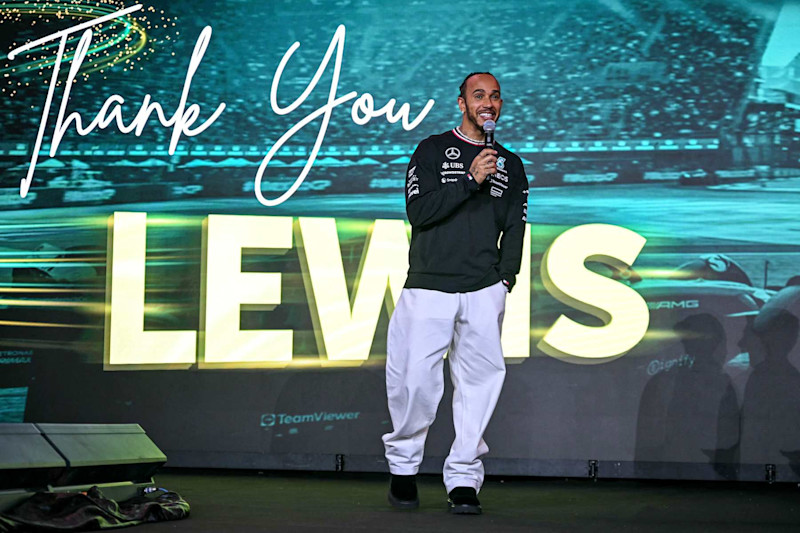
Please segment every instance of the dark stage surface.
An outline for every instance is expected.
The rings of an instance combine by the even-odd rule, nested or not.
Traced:
[[[200,532],[303,531],[432,532],[559,531],[662,531],[667,532],[800,531],[800,489],[793,485],[639,481],[523,478],[488,478],[480,495],[484,510],[482,516],[452,516],[446,512],[446,496],[439,476],[420,476],[421,508],[415,511],[396,511],[385,501],[389,475],[366,474],[295,473],[168,470],[156,476],[157,485],[180,493],[191,505],[191,517],[182,521],[137,526],[138,531],[196,531]]]

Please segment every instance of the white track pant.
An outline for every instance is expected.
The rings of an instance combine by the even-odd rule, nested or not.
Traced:
[[[472,487],[479,491],[484,479],[484,469],[480,457],[489,451],[482,437],[497,403],[505,375],[505,368],[500,339],[507,289],[499,283],[471,293],[451,293],[422,289],[404,289],[390,321],[387,344],[386,378],[389,409],[394,431],[383,436],[387,461],[391,474],[412,475],[418,473],[428,429],[434,420],[444,389],[443,358],[447,351],[454,390],[453,399],[453,418],[455,429],[455,439],[444,465],[444,482],[448,492],[459,486]]]

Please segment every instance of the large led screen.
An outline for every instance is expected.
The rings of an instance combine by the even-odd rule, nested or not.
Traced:
[[[0,206],[0,422],[140,423],[175,466],[386,470],[380,436],[390,430],[384,375],[387,325],[406,278],[410,232],[403,199],[408,162],[419,141],[459,125],[458,87],[469,72],[491,71],[501,84],[504,105],[495,137],[525,164],[531,192],[521,272],[508,300],[502,340],[507,366],[506,385],[486,436],[488,473],[581,476],[594,464],[603,476],[723,479],[800,479],[800,225],[800,3],[795,1],[583,0],[390,2],[385,0],[69,1],[5,1],[0,4]],[[425,471],[439,470],[453,437],[450,383],[426,446]]]

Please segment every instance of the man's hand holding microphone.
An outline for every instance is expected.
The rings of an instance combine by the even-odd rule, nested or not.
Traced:
[[[494,133],[496,125],[493,120],[486,120],[483,125],[485,136],[485,148],[475,157],[470,166],[469,172],[478,184],[482,184],[487,178],[497,172],[496,164],[497,162],[497,152],[494,148]]]

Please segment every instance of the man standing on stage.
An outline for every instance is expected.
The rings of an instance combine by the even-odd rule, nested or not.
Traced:
[[[458,514],[480,514],[481,508],[477,496],[485,477],[481,457],[489,451],[483,436],[500,394],[506,372],[501,346],[501,329],[507,293],[513,288],[520,266],[527,211],[528,184],[521,159],[498,144],[487,146],[483,125],[487,121],[498,121],[503,102],[497,80],[489,73],[471,73],[460,86],[458,105],[463,117],[458,128],[426,138],[416,149],[407,168],[406,207],[412,230],[408,278],[390,322],[387,344],[386,382],[393,432],[383,436],[386,457],[392,477],[388,500],[396,508],[415,508],[419,506],[415,477],[421,463],[425,440],[443,393],[443,358],[447,352],[454,391],[452,408],[456,436],[443,468],[450,512]]]

